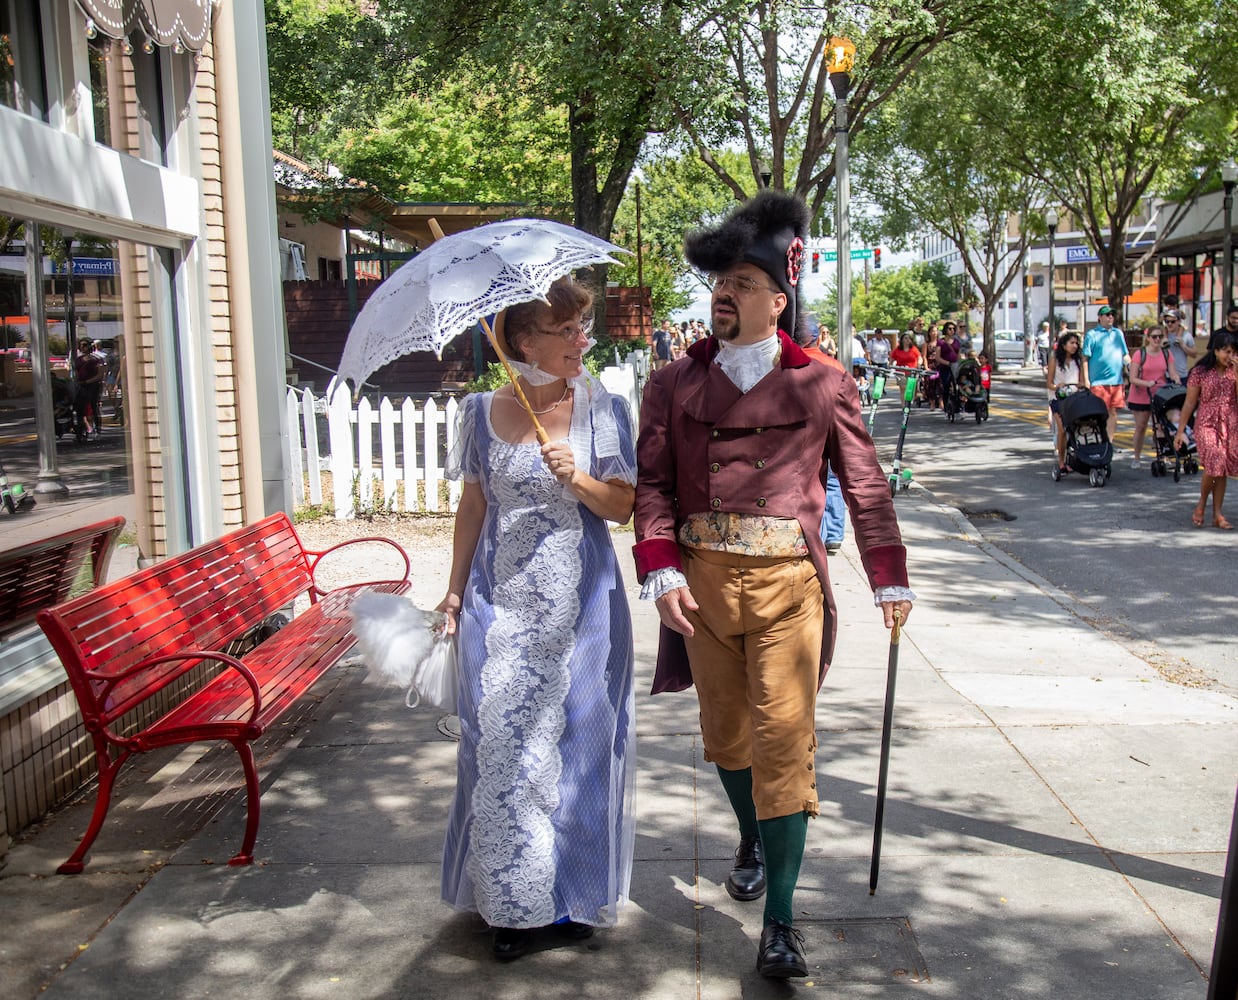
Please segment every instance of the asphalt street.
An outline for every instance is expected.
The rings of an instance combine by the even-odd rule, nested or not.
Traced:
[[[1054,462],[1043,387],[1038,374],[1029,372],[1015,381],[994,381],[989,421],[977,424],[971,415],[950,424],[941,412],[920,408],[911,410],[902,462],[913,469],[913,478],[946,502],[959,508],[991,544],[1080,603],[1083,616],[1153,664],[1169,679],[1194,686],[1219,685],[1238,692],[1238,645],[1233,642],[1235,600],[1234,533],[1192,527],[1190,513],[1198,498],[1199,476],[1153,478],[1147,466],[1152,440],[1145,443],[1143,469],[1130,469],[1133,422],[1129,412],[1120,417],[1112,475],[1105,487],[1092,488],[1084,476],[1073,474],[1056,483],[1050,475]],[[885,464],[889,469],[901,422],[900,401],[886,397],[877,409],[873,434]],[[1238,497],[1232,489],[1225,508],[1231,516],[1238,512]]]

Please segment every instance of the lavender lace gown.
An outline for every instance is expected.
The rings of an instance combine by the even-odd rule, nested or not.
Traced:
[[[442,869],[442,898],[457,909],[477,911],[490,925],[528,929],[567,919],[602,926],[612,925],[628,893],[633,853],[633,652],[629,609],[607,524],[569,496],[543,465],[538,444],[508,444],[494,434],[490,418],[491,394],[467,396],[461,413],[459,438],[448,473],[481,483],[488,505],[461,613],[458,781],[447,830]],[[635,461],[630,422],[624,401],[611,398],[621,446],[618,458],[592,459],[591,473],[597,478],[635,481]],[[590,418],[586,407],[574,411],[573,420]]]

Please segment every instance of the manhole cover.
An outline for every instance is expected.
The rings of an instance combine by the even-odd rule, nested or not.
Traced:
[[[1017,519],[1017,516],[999,509],[971,510],[965,508],[960,511],[970,520],[992,520],[1013,521]]]
[[[460,721],[458,716],[454,715],[444,715],[437,721],[437,728],[440,733],[447,738],[458,742],[460,739]]]
[[[803,932],[809,977],[825,985],[840,983],[884,984],[893,982],[930,983],[926,962],[920,952],[907,916],[857,918],[798,918],[795,925]]]

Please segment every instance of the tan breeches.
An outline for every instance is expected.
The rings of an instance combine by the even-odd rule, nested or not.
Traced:
[[[763,558],[703,550],[684,550],[685,575],[699,611],[685,613],[696,633],[685,640],[692,676],[698,694],[705,759],[729,771],[752,767],[753,793],[758,819],[771,819],[804,811],[815,817],[818,811],[814,757],[816,746],[814,714],[824,614],[823,591],[810,558]]]

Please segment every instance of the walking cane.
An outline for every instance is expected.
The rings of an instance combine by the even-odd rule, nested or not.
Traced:
[[[901,628],[901,610],[894,609],[894,623],[891,632],[888,660],[887,686],[885,699],[873,843],[869,885],[870,896],[874,894],[878,880],[883,826],[883,818],[888,772],[894,699]]]

